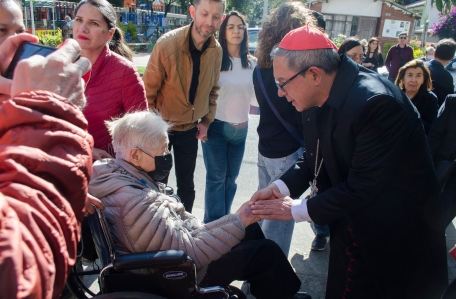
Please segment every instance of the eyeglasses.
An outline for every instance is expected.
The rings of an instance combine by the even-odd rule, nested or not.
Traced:
[[[408,38],[404,36],[400,36],[402,37],[399,37],[399,39],[406,39]]]
[[[347,55],[354,61],[361,61],[365,59],[365,55],[363,54],[358,55],[354,54],[350,55]]]
[[[138,149],[147,155],[155,159],[156,157],[157,156],[153,156],[149,154],[140,148],[138,148]],[[165,155],[162,156],[164,156],[169,153],[168,149],[166,149]]]
[[[228,25],[226,28],[227,30],[232,31],[236,30],[241,31],[243,31],[247,28],[246,27],[245,25],[240,25],[236,26],[232,25]]]
[[[276,79],[275,82],[276,86],[281,90],[284,92],[285,92],[284,87],[288,84],[299,75],[302,73],[306,72],[311,66],[307,67],[302,70],[294,75],[282,84],[280,84]]]

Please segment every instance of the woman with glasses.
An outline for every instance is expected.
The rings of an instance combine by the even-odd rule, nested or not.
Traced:
[[[412,60],[399,69],[395,84],[403,90],[419,112],[421,121],[422,121],[426,134],[428,134],[431,124],[437,116],[438,104],[437,96],[431,91],[432,87],[432,84],[430,72],[427,66],[420,60]]]
[[[273,64],[270,54],[274,46],[279,43],[286,34],[290,31],[310,23],[315,24],[316,20],[309,14],[309,10],[301,3],[296,1],[283,4],[272,12],[263,24],[263,28],[259,33],[258,44],[255,53],[258,59],[259,75],[256,70],[253,75],[256,96],[260,109],[260,118],[257,130],[259,136],[258,155],[258,165],[259,189],[263,189],[276,180],[291,167],[303,153],[304,143],[301,132],[301,141],[289,131],[284,123],[279,118],[286,120],[295,131],[302,132],[300,125],[303,119],[291,103],[284,97],[278,95],[279,88],[286,92],[290,85],[295,83],[293,77],[279,86],[275,83]],[[288,255],[294,227],[294,221],[264,220],[261,225],[266,238],[273,240],[280,246],[284,253]]]
[[[254,95],[252,75],[257,60],[248,52],[248,38],[245,17],[238,12],[230,11],[220,26],[219,40],[223,53],[219,83],[220,87],[218,94],[216,115],[208,130],[207,141],[202,143],[203,154],[206,171],[205,206],[204,220],[206,223],[216,220],[229,213],[237,188],[236,180],[239,173],[244,153],[247,134],[250,104]]]
[[[379,49],[379,43],[377,38],[373,37],[369,40],[367,49],[366,56],[362,63],[363,66],[372,70],[376,72],[378,72],[378,68],[383,66],[384,62],[382,54]]]
[[[361,43],[357,38],[350,37],[350,38],[345,39],[341,45],[340,46],[338,52],[338,54],[345,54],[352,59],[352,60],[361,65],[361,64],[365,57],[364,54],[365,50],[363,45]]]

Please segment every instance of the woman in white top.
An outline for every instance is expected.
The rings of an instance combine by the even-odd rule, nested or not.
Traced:
[[[218,93],[217,108],[215,118],[208,130],[208,140],[202,144],[204,160],[206,169],[205,210],[204,221],[208,223],[230,213],[231,206],[237,189],[236,179],[239,173],[245,149],[245,143],[248,130],[248,122],[250,105],[254,92],[252,77],[254,68],[256,64],[256,59],[248,53],[248,38],[246,24],[244,16],[235,11],[228,13],[220,28],[219,41],[223,50],[223,56],[219,81],[220,89]]]

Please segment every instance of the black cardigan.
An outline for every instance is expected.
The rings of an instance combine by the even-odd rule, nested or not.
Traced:
[[[368,68],[376,72],[378,72],[378,68],[384,66],[384,61],[383,57],[381,53],[379,53],[378,60],[374,57],[376,56],[374,55],[371,57],[369,57],[369,53],[366,53],[366,57],[363,62],[364,63],[371,63],[375,66]]]

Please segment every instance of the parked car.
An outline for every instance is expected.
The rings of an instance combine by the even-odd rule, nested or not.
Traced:
[[[249,43],[248,48],[249,46],[249,52],[253,55],[255,50],[257,46],[258,40],[258,34],[261,29],[262,28],[248,28]]]

